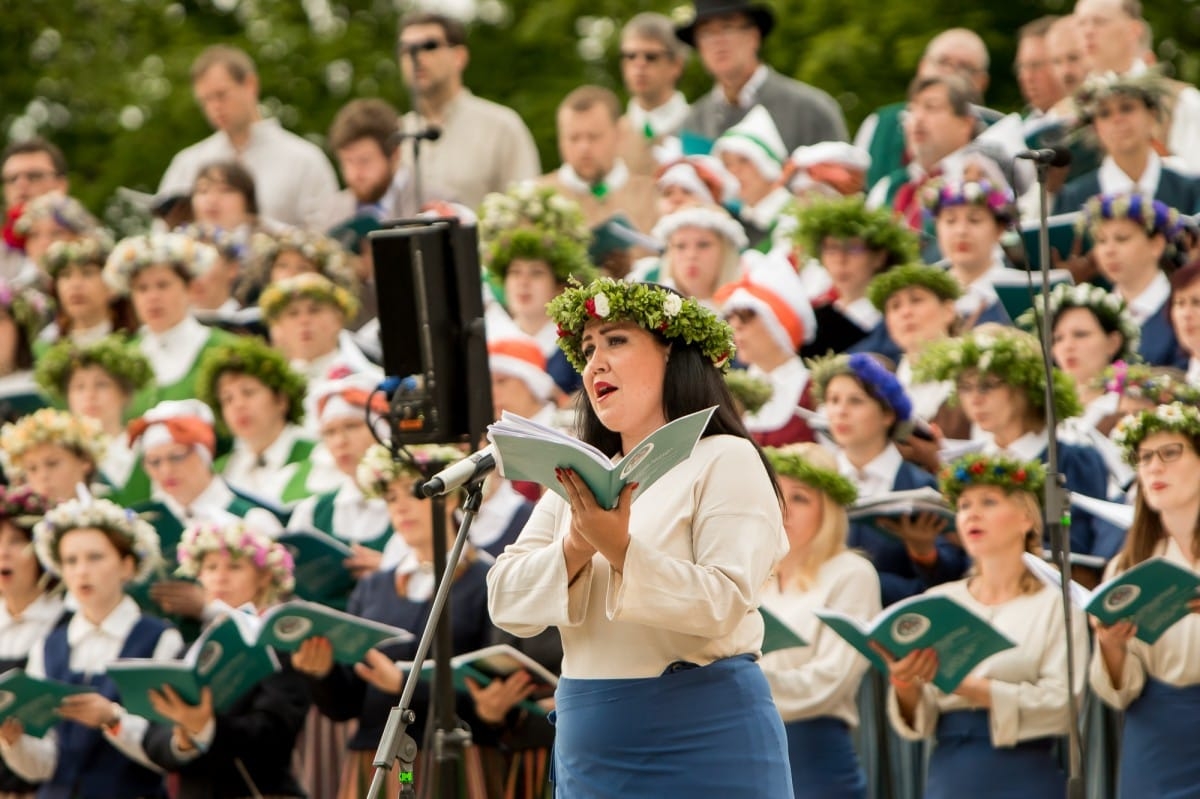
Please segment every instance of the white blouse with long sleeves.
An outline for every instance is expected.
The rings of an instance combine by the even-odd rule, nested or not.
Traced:
[[[970,676],[990,679],[991,705],[988,713],[993,747],[1012,747],[1022,741],[1067,734],[1069,721],[1068,700],[1066,688],[1067,650],[1060,593],[1048,586],[1042,586],[1036,593],[1026,594],[998,605],[985,605],[974,598],[967,588],[969,579],[934,586],[927,593],[946,594],[986,620],[1017,645],[989,657],[977,666]],[[976,709],[961,695],[944,693],[927,683],[910,726],[902,716],[894,689],[889,688],[887,710],[892,726],[902,737],[912,740],[933,736],[939,715],[944,712]],[[1083,613],[1072,614],[1072,628],[1075,651],[1074,690],[1081,694],[1086,682],[1088,654],[1087,624]]]
[[[836,610],[864,622],[873,619],[881,610],[878,575],[870,562],[855,552],[844,550],[819,568],[814,585],[806,591],[790,590],[781,592],[773,579],[764,591],[763,606],[808,641],[808,646],[774,651],[764,655],[760,662],[771,688],[773,698],[783,720],[787,722],[830,716],[843,720],[852,728],[858,725],[857,691],[869,664],[864,657],[817,618],[813,611],[821,609]]]
[[[758,610],[763,585],[788,548],[779,503],[759,455],[750,441],[722,434],[701,439],[691,457],[674,467],[633,502],[629,525],[630,539],[622,572],[617,572],[597,553],[569,585],[562,543],[572,521],[569,506],[553,492],[545,493],[517,541],[506,549],[488,573],[489,612],[496,625],[518,636],[530,637],[550,626],[559,626],[564,652],[562,675],[573,678],[642,678],[659,676],[675,660],[705,665],[721,658],[760,651],[764,626]]]
[[[54,627],[64,612],[64,603],[61,594],[42,593],[18,615],[14,616],[9,612],[4,602],[0,601],[0,658],[10,660],[28,657],[33,650],[39,648],[39,644]]]
[[[111,662],[117,659],[126,640],[141,616],[141,612],[134,600],[127,596],[97,626],[77,612],[68,623],[66,632],[70,650],[70,670],[89,675],[99,673]],[[44,782],[52,777],[57,763],[58,751],[55,730],[40,739],[23,734],[13,745],[0,741],[0,755],[14,772],[29,782]],[[115,745],[127,752],[140,750],[140,741],[147,728],[145,720],[126,715],[115,737],[106,733]],[[182,652],[184,644],[181,635],[173,628],[167,628],[160,637],[153,653],[154,660],[172,661]],[[35,646],[30,652],[26,671],[31,677],[46,678],[43,646]],[[146,760],[141,765],[160,770]]]
[[[1092,658],[1089,675],[1091,688],[1102,701],[1119,710],[1127,708],[1143,691],[1146,681],[1150,678],[1178,687],[1200,684],[1200,615],[1190,614],[1170,628],[1152,645],[1135,638],[1128,642],[1125,663],[1119,684],[1114,684],[1105,666],[1098,647]],[[1155,549],[1155,554],[1194,572],[1196,568],[1173,538],[1169,537]],[[1117,560],[1111,560],[1105,574],[1105,580],[1117,575]]]

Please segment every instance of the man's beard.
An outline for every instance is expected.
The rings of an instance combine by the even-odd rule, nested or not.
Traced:
[[[380,181],[367,187],[365,193],[360,193],[355,189],[355,198],[358,202],[368,204],[375,203],[384,197],[392,183],[393,175],[388,175]]]

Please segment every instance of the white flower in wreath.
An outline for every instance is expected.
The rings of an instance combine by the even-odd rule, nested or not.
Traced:
[[[594,308],[597,317],[603,318],[607,318],[611,310],[610,302],[607,296],[603,293],[597,293],[594,298]]]
[[[673,318],[679,314],[683,306],[683,298],[675,294],[670,294],[664,299],[663,306],[663,312],[666,317]]]
[[[980,199],[983,195],[983,190],[981,185],[976,182],[969,182],[963,185],[963,194],[965,199],[970,202],[974,202]]]
[[[979,333],[974,336],[974,344],[980,349],[988,349],[996,344],[996,339],[991,333]]]
[[[1165,422],[1172,424],[1180,422],[1186,418],[1180,406],[1176,404],[1172,404],[1161,407],[1158,412],[1158,417]]]
[[[993,352],[990,349],[982,354],[978,362],[978,367],[979,371],[984,372],[988,371],[993,359]]]

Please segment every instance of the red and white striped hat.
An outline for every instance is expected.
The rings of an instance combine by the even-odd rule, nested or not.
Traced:
[[[714,298],[726,316],[737,310],[751,310],[761,317],[774,338],[784,348],[794,352],[803,344],[810,343],[815,339],[817,328],[816,319],[803,282],[785,258],[749,251],[743,255],[744,270],[741,278],[720,288]]]
[[[487,332],[487,344],[490,371],[494,374],[506,375],[522,380],[536,397],[544,401],[550,400],[555,390],[555,383],[546,371],[547,359],[537,341],[523,332],[508,318],[501,314],[491,314],[486,318]]]

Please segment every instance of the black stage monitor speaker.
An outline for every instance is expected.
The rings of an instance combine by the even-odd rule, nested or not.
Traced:
[[[384,369],[387,375],[403,378],[391,404],[393,443],[400,444],[479,442],[493,416],[484,325],[478,247],[475,229],[449,219],[398,220],[369,235],[374,265]]]

